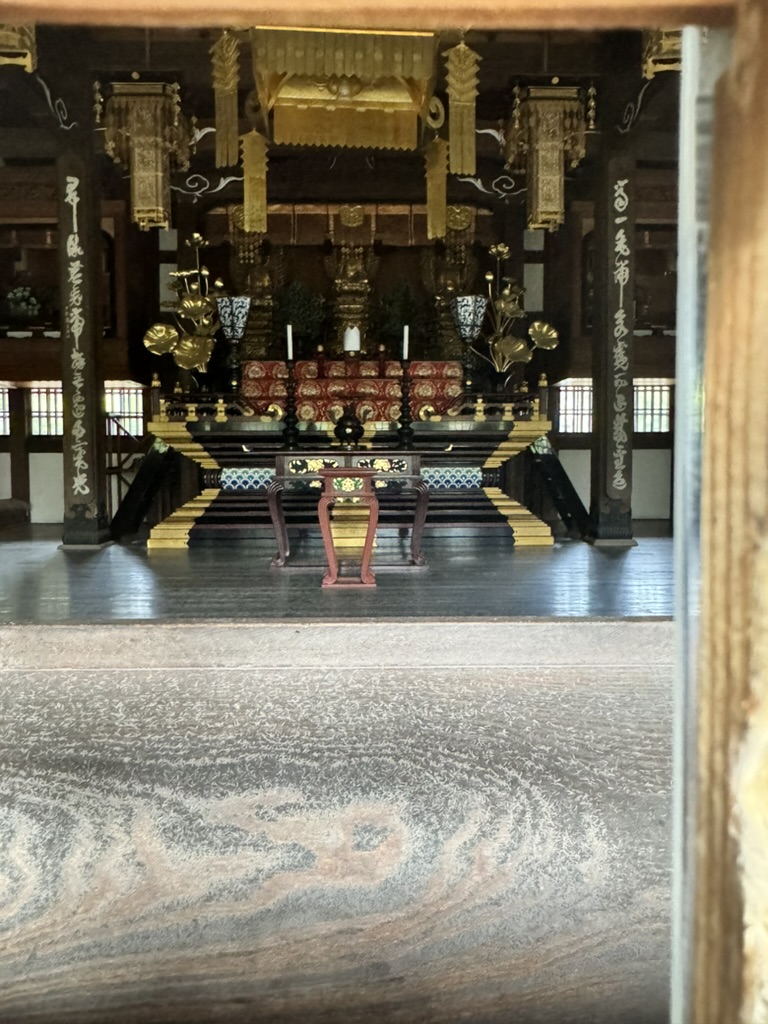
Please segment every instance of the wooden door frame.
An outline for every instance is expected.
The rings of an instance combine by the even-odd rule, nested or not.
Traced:
[[[258,24],[269,25],[411,30],[480,29],[490,30],[555,29],[603,30],[616,28],[671,27],[694,24],[723,27],[733,23],[737,0],[561,0],[528,0],[524,3],[504,4],[494,0],[443,0],[438,4],[431,0],[273,0],[258,7]],[[216,5],[207,0],[134,0],[129,4],[104,4],[102,0],[9,0],[0,4],[0,16],[4,22],[155,26],[202,27],[238,26],[247,27],[255,23],[253,0],[224,0]]]
[[[762,341],[768,319],[768,195],[749,189],[748,182],[765,181],[768,143],[749,126],[768,121],[768,73],[761,70],[768,45],[768,11],[762,0],[530,0],[523,4],[501,4],[496,0],[444,0],[439,6],[428,0],[276,0],[259,11],[260,24],[413,29],[580,29],[599,30],[684,25],[727,26],[738,20],[733,65],[722,81],[716,125],[715,202],[713,206],[704,413],[701,659],[697,693],[699,721],[698,769],[699,812],[696,823],[696,890],[693,916],[694,960],[691,1024],[753,1021],[756,1007],[768,1002],[768,933],[761,948],[744,928],[742,865],[750,827],[748,803],[760,774],[768,769],[759,756],[768,735],[768,403],[755,392],[768,378],[768,346]],[[227,0],[213,7],[208,0],[134,0],[129,6],[103,5],[102,0],[18,0],[2,5],[3,21],[186,26],[250,25],[253,7],[249,0]]]

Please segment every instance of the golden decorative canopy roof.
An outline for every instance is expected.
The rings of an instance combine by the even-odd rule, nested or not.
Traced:
[[[436,64],[437,36],[432,33],[343,32],[311,29],[253,29],[251,33],[253,72],[262,112],[273,117],[272,136],[276,143],[413,150],[419,145],[418,118],[426,119],[433,88]]]

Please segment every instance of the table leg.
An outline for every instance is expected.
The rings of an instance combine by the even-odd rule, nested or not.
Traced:
[[[417,500],[411,539],[411,560],[414,565],[423,566],[427,564],[427,560],[421,549],[421,542],[427,515],[429,495],[429,488],[423,479],[417,479],[413,485],[417,493]]]
[[[378,520],[379,504],[378,499],[372,494],[367,502],[369,509],[369,518],[365,541],[361,561],[360,576],[362,584],[371,585],[375,585],[375,578],[373,573],[370,569],[370,563]]]
[[[318,505],[318,517],[328,566],[328,570],[324,576],[322,582],[323,587],[336,585],[338,578],[338,561],[334,546],[330,523],[330,508],[334,503],[334,498],[330,496],[321,496]]]
[[[271,562],[272,568],[279,568],[284,566],[290,554],[288,535],[282,500],[283,483],[274,479],[270,484],[267,491],[268,506],[277,544],[278,550]]]

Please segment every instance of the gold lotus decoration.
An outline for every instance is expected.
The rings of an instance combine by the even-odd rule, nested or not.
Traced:
[[[545,320],[535,320],[527,330],[529,341],[515,333],[515,322],[526,316],[522,303],[524,291],[514,279],[503,274],[503,266],[510,254],[509,247],[502,242],[491,247],[489,251],[496,263],[496,269],[485,274],[488,296],[457,296],[452,302],[452,309],[458,330],[470,349],[499,373],[508,373],[515,364],[525,364],[531,361],[535,347],[550,351],[558,346],[559,338],[557,330]],[[490,321],[490,330],[485,339],[486,351],[476,347],[485,321]]]
[[[155,355],[171,354],[176,364],[183,369],[205,372],[214,348],[214,337],[219,325],[216,299],[223,294],[223,283],[219,278],[211,284],[208,268],[200,265],[200,253],[206,244],[202,236],[196,232],[188,242],[195,252],[196,269],[171,272],[172,285],[177,294],[177,305],[174,311],[175,326],[163,323],[155,323],[144,335],[144,346]]]

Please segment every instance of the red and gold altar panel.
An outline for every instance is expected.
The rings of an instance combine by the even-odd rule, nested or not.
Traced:
[[[397,421],[400,415],[402,364],[394,360],[299,360],[295,366],[298,420],[312,422],[336,420],[347,406],[352,405],[360,420]],[[415,419],[427,406],[437,414],[445,414],[462,392],[462,367],[458,361],[412,361],[409,366],[411,385],[411,414]],[[288,373],[286,363],[278,360],[248,361],[243,364],[241,392],[257,414],[265,414],[271,404],[283,405],[286,393],[285,382]]]

